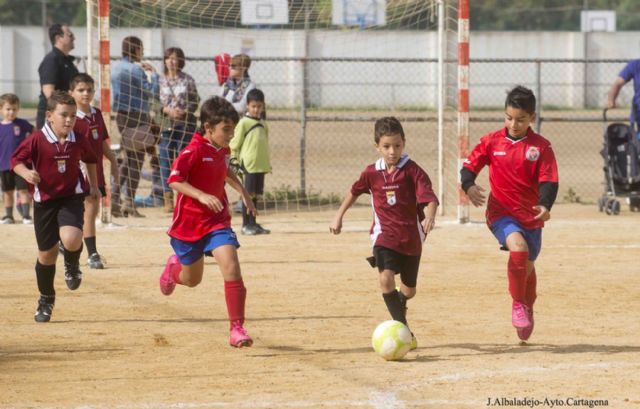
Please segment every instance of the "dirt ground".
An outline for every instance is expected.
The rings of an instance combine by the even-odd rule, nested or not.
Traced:
[[[346,216],[344,233],[333,237],[327,231],[333,212],[269,213],[259,220],[274,232],[269,236],[241,237],[240,257],[248,293],[246,328],[256,341],[253,347],[239,350],[229,347],[222,280],[212,259],[208,259],[204,281],[196,288],[179,287],[169,298],[160,294],[157,278],[171,249],[165,232],[170,219],[155,209],[146,209],[147,219],[115,219],[116,225],[99,227],[98,246],[108,263],[105,271],[84,269],[82,286],[74,293],[65,287],[60,259],[56,278],[57,300],[51,323],[38,324],[32,320],[38,294],[33,270],[36,254],[32,225],[0,225],[3,243],[0,249],[0,408],[124,409],[223,408],[474,408],[496,406],[555,407],[592,407],[631,408],[640,406],[640,335],[639,306],[640,216],[625,207],[618,217],[598,213],[594,206],[558,204],[544,232],[543,250],[538,263],[539,285],[535,332],[527,345],[520,345],[510,322],[510,304],[506,279],[506,253],[499,251],[478,210],[473,211],[473,223],[461,226],[451,219],[440,219],[424,249],[416,299],[409,301],[409,321],[420,345],[400,362],[385,362],[372,351],[369,338],[376,325],[389,317],[377,286],[377,273],[368,267],[370,208],[353,208]],[[530,399],[530,401],[508,403],[499,399]]]

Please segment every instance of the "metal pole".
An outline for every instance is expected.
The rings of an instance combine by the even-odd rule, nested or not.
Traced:
[[[541,72],[541,61],[536,60],[536,86],[537,104],[536,127],[536,132],[539,133],[541,132],[542,104],[542,95]]]
[[[469,4],[470,0],[459,0],[458,5],[458,108],[458,170],[462,168],[464,161],[468,155],[469,145],[469,39],[470,35],[469,26]],[[460,183],[460,176],[458,173],[458,219],[459,223],[466,223],[470,221],[470,217],[469,200],[462,190]]]
[[[440,199],[439,214],[444,216],[445,202],[445,192],[444,185],[445,181],[444,174],[444,100],[444,56],[445,50],[444,27],[444,0],[437,0],[438,26],[438,40],[437,87],[438,121],[437,126],[438,148],[438,198]]]
[[[47,0],[41,0],[42,4],[41,5],[41,16],[43,32],[43,49],[45,54],[47,54],[49,49],[50,41],[48,37],[47,14]]]
[[[86,70],[88,74],[95,78],[93,70],[93,57],[94,53],[93,48],[93,9],[93,0],[86,0],[86,20],[87,18],[86,27],[87,55],[86,66]]]
[[[301,82],[301,108],[300,151],[300,193],[302,196],[306,195],[306,174],[305,167],[306,145],[307,106],[309,93],[308,86],[308,61],[307,59],[309,51],[309,22],[310,12],[308,6],[307,1],[304,1],[305,16],[304,33],[304,56],[301,62],[302,75]]]

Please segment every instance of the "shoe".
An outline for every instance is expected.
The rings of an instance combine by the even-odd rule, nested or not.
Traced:
[[[257,224],[255,225],[256,229],[256,234],[270,234],[271,231],[268,229],[263,228],[260,224]]]
[[[41,295],[38,301],[38,306],[36,311],[34,315],[35,322],[48,322],[50,321],[55,301],[55,296],[45,296]]]
[[[67,286],[70,290],[76,290],[80,286],[82,279],[82,273],[80,269],[79,270],[79,265],[72,265],[66,262],[64,263],[65,269],[65,279]]]
[[[417,349],[418,343],[417,344],[417,339],[413,333],[412,334],[412,338],[410,346],[410,350],[413,350]]]
[[[167,296],[171,294],[175,290],[176,283],[173,277],[174,276],[173,271],[176,268],[182,269],[178,258],[175,254],[170,256],[159,279],[160,290],[163,294]]]
[[[529,327],[531,324],[529,320],[525,305],[514,301],[512,307],[512,325],[517,329],[523,329]]]
[[[256,225],[245,225],[247,226],[243,226],[241,232],[244,235],[255,235],[259,234]]]
[[[147,217],[143,214],[139,213],[135,207],[128,207],[122,206],[121,210],[123,217],[142,218]]]
[[[15,222],[16,221],[12,218],[14,217],[6,216],[0,220],[0,224],[14,224]]]
[[[91,269],[104,269],[104,265],[103,261],[98,253],[94,253],[89,256],[88,260],[88,264]]]
[[[533,309],[525,306],[527,316],[530,322],[530,326],[523,328],[516,328],[518,337],[523,341],[527,341],[530,337],[533,331],[534,327],[534,318]]]
[[[236,321],[231,323],[229,343],[231,346],[239,348],[245,347],[250,347],[253,343],[253,341],[246,331],[242,326],[239,321]]]
[[[22,222],[22,223],[26,225],[30,225],[33,224],[33,219],[30,217],[23,217]]]

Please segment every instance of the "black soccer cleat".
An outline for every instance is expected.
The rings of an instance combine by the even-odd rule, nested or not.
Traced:
[[[104,269],[104,263],[101,257],[98,253],[94,253],[89,256],[88,260],[88,264],[91,269]]]
[[[55,297],[49,296],[45,296],[41,295],[38,301],[38,306],[36,311],[34,315],[35,322],[48,322],[50,321],[55,301]]]
[[[67,287],[71,290],[76,290],[80,286],[82,279],[82,273],[79,268],[79,264],[72,265],[66,262],[65,263],[65,279]]]

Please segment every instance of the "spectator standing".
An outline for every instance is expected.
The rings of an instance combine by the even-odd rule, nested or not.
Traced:
[[[256,87],[255,83],[250,79],[249,70],[251,64],[251,60],[249,56],[245,54],[237,54],[232,57],[229,66],[230,70],[229,75],[222,88],[222,96],[233,105],[239,115],[243,115],[246,111],[247,103],[246,97],[248,92]]]

